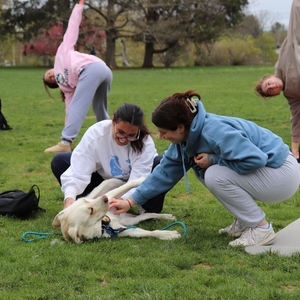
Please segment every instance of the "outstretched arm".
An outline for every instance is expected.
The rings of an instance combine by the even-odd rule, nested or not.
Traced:
[[[75,5],[70,16],[67,29],[64,35],[63,40],[62,47],[63,47],[62,51],[65,52],[72,50],[77,41],[79,33],[79,29],[82,18],[82,14],[84,7],[84,0],[79,0],[79,3]]]

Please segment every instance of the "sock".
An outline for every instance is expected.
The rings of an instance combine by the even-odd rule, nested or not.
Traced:
[[[260,226],[257,227],[264,229],[268,229],[270,226],[270,225],[268,222],[267,224]]]
[[[66,140],[62,140],[61,143],[65,145],[70,145],[70,142]]]

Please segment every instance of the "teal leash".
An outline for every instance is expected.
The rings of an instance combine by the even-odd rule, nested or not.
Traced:
[[[26,242],[31,242],[48,237],[49,236],[53,235],[53,233],[32,232],[25,232],[22,236],[22,240]],[[186,237],[187,233],[187,229],[186,225],[182,222],[173,222],[167,226],[161,229],[161,230],[165,230],[175,225],[180,225],[183,227],[184,231],[184,237]],[[27,239],[26,236],[28,235],[33,235],[38,236],[35,238]],[[129,226],[125,229],[138,228],[135,226]]]
[[[184,231],[184,237],[186,237],[187,233],[187,229],[186,225],[182,222],[174,222],[170,224],[169,225],[161,229],[161,230],[165,230],[175,225],[181,225],[183,227]]]
[[[25,232],[22,236],[22,240],[26,242],[32,242],[36,240],[42,239],[47,237],[53,235],[53,233],[49,233],[35,232]],[[34,238],[28,239],[25,237],[28,235],[35,235],[38,237]]]

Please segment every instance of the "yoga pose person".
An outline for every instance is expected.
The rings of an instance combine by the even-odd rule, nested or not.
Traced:
[[[72,143],[78,134],[91,105],[95,114],[97,121],[109,119],[107,103],[108,101],[108,95],[112,80],[112,73],[103,60],[94,55],[86,54],[75,51],[74,47],[77,42],[84,4],[84,0],[80,0],[79,4],[76,4],[70,17],[67,29],[62,42],[57,51],[55,59],[54,68],[47,71],[44,75],[43,79],[46,90],[48,92],[47,87],[52,88],[60,88],[66,107],[65,127],[62,131],[61,140],[58,144],[45,150],[46,153],[70,152]]]

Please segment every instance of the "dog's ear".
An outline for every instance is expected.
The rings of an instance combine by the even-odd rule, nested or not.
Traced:
[[[71,235],[70,237],[69,230],[68,226],[64,220],[64,210],[60,212],[55,216],[55,217],[52,223],[52,226],[55,227],[61,227],[61,229],[63,236],[66,241],[72,241],[73,237]]]
[[[52,223],[52,226],[55,227],[60,227],[61,223],[61,222],[63,219],[64,211],[62,211],[56,215]]]
[[[73,228],[69,228],[68,224],[63,220],[61,224],[61,231],[65,240],[65,241],[70,242],[74,240],[78,243],[81,242],[75,240],[76,236],[75,232],[78,231]]]
[[[79,228],[77,227],[73,227],[69,228],[67,232],[69,236],[73,241],[77,243],[81,243],[83,242],[78,234],[79,230]]]

